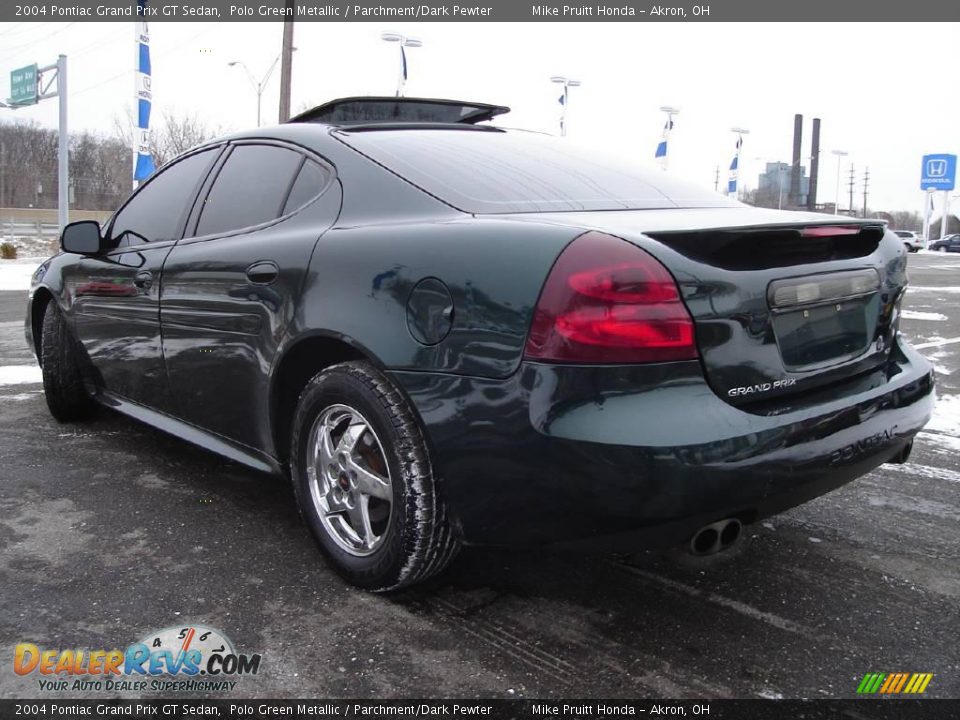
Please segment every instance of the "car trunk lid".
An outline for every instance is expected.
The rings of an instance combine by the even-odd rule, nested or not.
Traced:
[[[716,393],[733,405],[766,407],[771,401],[820,388],[873,369],[887,361],[893,345],[898,305],[907,284],[905,252],[902,243],[879,222],[803,213],[771,212],[740,208],[729,210],[641,211],[553,214],[549,221],[574,222],[626,239],[655,256],[673,275],[696,326],[697,343],[706,378]]]

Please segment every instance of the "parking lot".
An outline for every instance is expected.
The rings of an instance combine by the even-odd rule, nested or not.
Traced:
[[[960,606],[960,256],[922,253],[909,258],[911,286],[904,305],[902,330],[937,366],[939,402],[934,422],[918,438],[909,465],[887,465],[827,496],[747,529],[744,543],[726,555],[698,559],[678,551],[609,557],[469,549],[433,584],[393,596],[374,596],[350,588],[328,569],[298,518],[291,490],[283,480],[260,475],[106,410],[86,425],[58,425],[47,412],[35,362],[23,338],[24,291],[0,292],[0,697],[36,697],[37,676],[19,677],[10,670],[14,645],[26,641],[52,648],[121,648],[162,627],[197,624],[221,629],[242,652],[263,654],[259,675],[243,678],[225,697],[851,697],[867,672],[933,672],[927,696],[960,698],[960,657],[956,645]]]

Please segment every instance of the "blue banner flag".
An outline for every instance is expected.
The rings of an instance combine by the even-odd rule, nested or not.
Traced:
[[[743,141],[742,135],[738,135],[735,147],[735,153],[730,165],[729,170],[730,170],[727,188],[727,194],[735,198],[738,196],[738,190],[739,158]]]
[[[156,169],[149,148],[149,132],[152,101],[150,52],[148,23],[141,21],[135,23],[136,39],[136,81],[135,96],[137,107],[137,126],[135,142],[136,159],[133,176],[134,181],[146,180]],[[138,17],[145,17],[149,0],[138,0]]]
[[[670,132],[673,128],[674,123],[672,117],[673,116],[668,116],[663,129],[661,141],[658,144],[655,153],[655,159],[660,159],[665,162],[667,155],[667,146]]]

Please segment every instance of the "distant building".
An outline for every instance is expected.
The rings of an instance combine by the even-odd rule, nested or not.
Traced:
[[[767,162],[765,171],[758,176],[758,194],[769,200],[775,196],[779,202],[779,197],[782,191],[782,207],[788,207],[791,178],[791,165],[783,162]],[[806,206],[810,181],[805,167],[801,166],[799,206]]]

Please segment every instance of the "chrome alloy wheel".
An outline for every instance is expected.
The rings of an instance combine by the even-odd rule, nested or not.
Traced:
[[[329,536],[346,552],[359,557],[368,556],[376,550],[386,535],[392,511],[393,495],[389,467],[380,441],[369,422],[356,409],[338,403],[324,409],[311,427],[305,462],[312,501],[320,519]]]

